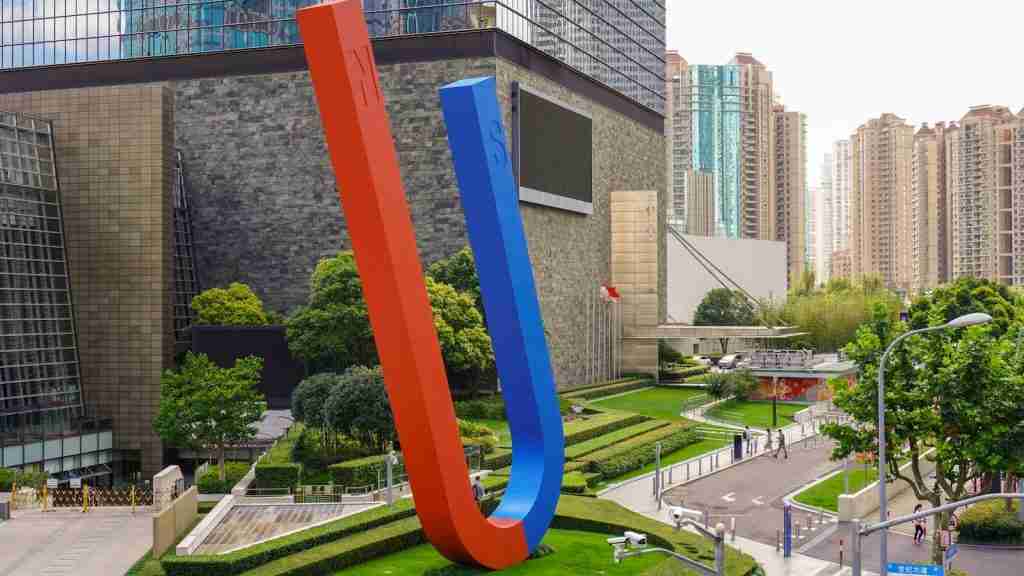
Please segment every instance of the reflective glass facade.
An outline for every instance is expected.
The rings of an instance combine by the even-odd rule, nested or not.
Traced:
[[[214,52],[299,44],[301,40],[295,19],[295,11],[318,0],[4,0],[0,5],[0,69]],[[498,28],[536,47],[646,107],[662,113],[664,109],[665,7],[661,0],[363,0],[370,35],[377,37],[437,33],[473,29]]]
[[[57,183],[51,125],[47,122],[19,115],[0,113],[0,435],[19,434],[27,429],[57,430],[81,415],[82,403],[76,335],[65,253],[61,201]]]
[[[691,157],[688,162],[694,171],[713,175],[714,235],[732,238],[740,238],[740,232],[741,108],[740,66],[732,65],[690,65],[688,73],[688,84],[684,89],[684,106],[689,119]]]

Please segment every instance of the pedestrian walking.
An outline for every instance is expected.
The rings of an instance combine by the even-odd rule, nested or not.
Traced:
[[[482,502],[486,494],[483,486],[478,477],[474,477],[472,481],[472,486],[474,498],[478,508],[481,507]]]
[[[925,520],[922,518],[914,520],[914,540],[915,544],[923,544],[926,534]],[[922,504],[918,503],[913,510],[915,514],[922,511]]]
[[[750,456],[752,452],[752,434],[749,425],[746,425],[744,432],[744,439],[746,443],[746,452],[747,456]]]
[[[788,459],[788,450],[786,446],[786,441],[785,436],[782,429],[779,429],[777,438],[778,442],[778,446],[775,451],[773,457],[777,459],[779,453],[781,450],[784,454],[785,459]]]

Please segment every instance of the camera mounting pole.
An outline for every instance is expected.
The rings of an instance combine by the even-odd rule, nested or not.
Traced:
[[[644,547],[629,549],[630,541],[628,537],[609,538],[608,543],[613,546],[613,559],[616,564],[625,558],[651,553],[660,553],[674,558],[690,569],[703,576],[725,576],[725,526],[721,523],[717,524],[713,532],[708,530],[698,523],[689,519],[679,519],[676,523],[677,530],[687,525],[702,535],[713,540],[715,547],[715,565],[713,569],[706,565],[671,550],[653,547]]]

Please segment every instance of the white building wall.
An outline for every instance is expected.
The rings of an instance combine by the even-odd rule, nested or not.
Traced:
[[[787,275],[787,255],[785,242],[743,239],[734,239],[686,235],[684,238],[754,297],[778,302],[786,297]],[[722,287],[674,237],[669,235],[667,242],[667,257],[668,323],[692,324],[694,312],[706,293],[713,289]]]

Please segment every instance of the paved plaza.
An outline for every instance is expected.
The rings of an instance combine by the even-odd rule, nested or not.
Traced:
[[[7,576],[121,576],[150,549],[152,542],[152,516],[150,512],[110,511],[94,511],[84,514],[79,511],[61,510],[49,512],[33,511],[17,512],[11,521],[0,523],[0,574]]]

